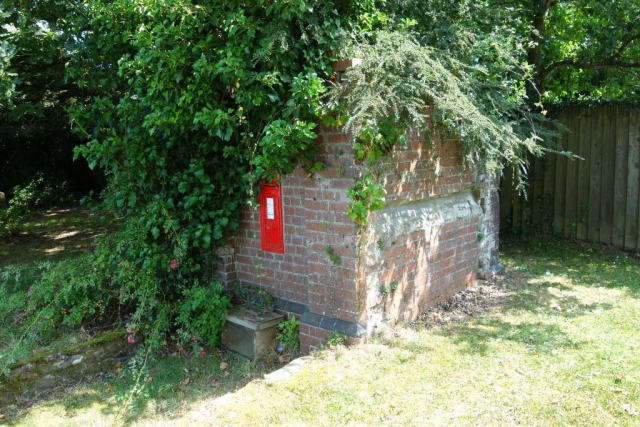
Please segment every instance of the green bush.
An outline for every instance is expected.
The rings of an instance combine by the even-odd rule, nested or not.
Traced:
[[[178,248],[173,255],[160,263],[156,257],[143,258],[148,249],[139,243],[147,237],[140,229],[130,224],[120,231],[99,239],[100,251],[53,263],[41,262],[19,267],[7,267],[0,272],[0,308],[4,321],[0,322],[0,369],[4,369],[19,357],[26,355],[29,350],[37,346],[46,345],[70,332],[82,327],[126,326],[134,337],[145,337],[146,348],[159,349],[171,335],[183,344],[201,345],[205,344],[216,345],[224,324],[229,298],[222,294],[222,287],[212,273],[201,273],[198,278],[183,275],[181,270],[190,266]]]
[[[179,314],[176,321],[180,328],[180,335],[186,337],[194,337],[210,345],[214,345],[218,344],[220,334],[226,321],[226,311],[230,304],[229,298],[221,295],[222,289],[222,285],[218,282],[214,282],[207,286],[195,286],[184,290],[184,298],[180,303]]]

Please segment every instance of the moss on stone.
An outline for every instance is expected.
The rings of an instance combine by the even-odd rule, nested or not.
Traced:
[[[7,392],[17,395],[21,393],[24,389],[24,383],[22,380],[22,374],[13,375],[8,377],[4,376],[0,377],[0,396]]]
[[[17,396],[26,394],[31,395],[49,389],[54,385],[63,381],[74,380],[80,375],[92,374],[102,369],[105,361],[113,361],[115,357],[121,357],[128,347],[124,339],[127,334],[125,328],[103,333],[91,340],[68,346],[64,348],[47,348],[40,351],[11,365],[8,375],[0,375],[0,404],[5,404],[14,400]]]
[[[58,352],[65,355],[71,355],[78,352],[80,349],[97,346],[107,342],[110,342],[116,339],[126,337],[126,329],[120,329],[118,330],[106,332],[100,335],[93,339],[88,341],[75,344],[68,347]]]
[[[70,356],[79,352],[83,349],[97,346],[116,339],[126,337],[126,329],[119,329],[114,331],[110,331],[103,333],[91,340],[71,345],[62,349],[44,349],[40,352],[18,361],[11,365],[9,369],[12,370],[19,368],[28,364],[37,364],[43,361],[46,357],[57,354],[61,354],[66,356]]]

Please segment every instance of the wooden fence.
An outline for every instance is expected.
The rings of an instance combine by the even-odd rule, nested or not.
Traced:
[[[563,134],[558,141],[563,148],[576,154],[585,160],[572,160],[560,155],[549,155],[545,158],[535,160],[530,167],[528,194],[526,199],[513,190],[510,171],[506,170],[501,183],[501,228],[521,232],[539,229],[572,238],[612,245],[629,250],[640,250],[640,112],[630,106],[608,105],[593,109],[575,108],[560,114],[558,118],[570,131]]]

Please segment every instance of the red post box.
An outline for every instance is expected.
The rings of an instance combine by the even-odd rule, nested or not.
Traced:
[[[280,253],[284,253],[283,232],[282,201],[281,190],[281,186],[274,182],[267,184],[262,184],[259,197],[260,209],[261,241],[261,248],[265,251]]]

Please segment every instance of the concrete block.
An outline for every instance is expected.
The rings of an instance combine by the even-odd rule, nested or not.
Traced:
[[[251,360],[254,360],[268,350],[273,342],[277,334],[277,326],[284,320],[284,316],[273,312],[267,313],[263,313],[246,304],[234,308],[229,311],[227,315],[227,321],[222,334],[222,344],[231,350]]]

